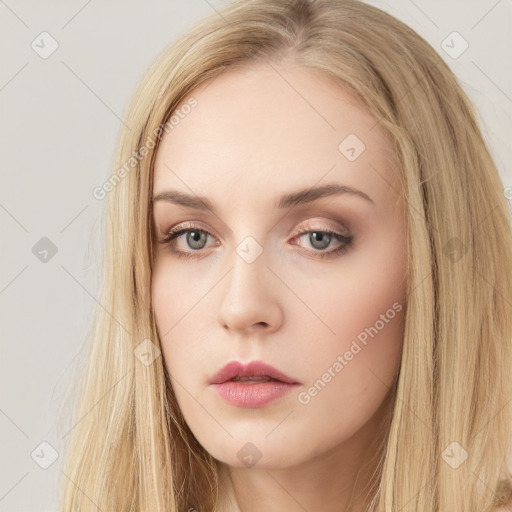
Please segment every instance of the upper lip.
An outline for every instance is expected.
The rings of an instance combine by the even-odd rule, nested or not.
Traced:
[[[266,376],[286,383],[295,384],[299,384],[296,380],[288,376],[274,367],[262,361],[252,361],[247,364],[244,364],[238,361],[231,361],[221,368],[211,379],[210,384],[219,384],[230,380],[238,376],[241,377],[262,377]]]

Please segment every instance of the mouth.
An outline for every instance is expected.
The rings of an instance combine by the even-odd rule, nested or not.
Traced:
[[[255,384],[274,381],[272,382],[283,382],[276,379],[269,377],[264,376],[262,377],[251,376],[247,377],[236,376],[228,381],[225,382],[241,382],[249,384]]]
[[[244,364],[238,361],[231,361],[221,368],[210,380],[210,384],[220,384],[228,381],[243,382],[259,382],[278,381],[290,384],[300,384],[295,379],[287,375],[283,372],[272,366],[262,361],[252,361],[247,364]]]
[[[244,408],[254,408],[263,407],[290,393],[300,383],[268,364],[258,361],[254,361],[245,366],[241,362],[233,361],[224,366],[212,378],[210,383],[221,397],[231,405]]]

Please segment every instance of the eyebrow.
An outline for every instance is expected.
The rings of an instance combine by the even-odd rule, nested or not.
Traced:
[[[349,186],[333,183],[311,188],[304,189],[281,196],[275,206],[276,208],[283,209],[313,202],[322,198],[337,195],[347,194],[353,196],[359,197],[373,204],[376,204],[367,194],[355,188]],[[179,191],[171,190],[165,190],[155,195],[152,199],[153,203],[160,201],[167,201],[175,204],[194,209],[215,212],[215,205],[207,198],[194,195],[190,195]]]

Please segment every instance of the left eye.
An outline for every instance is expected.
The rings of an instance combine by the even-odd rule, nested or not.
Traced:
[[[316,257],[324,258],[331,257],[341,254],[348,250],[352,243],[353,237],[345,236],[329,229],[323,229],[321,230],[309,230],[303,231],[295,236],[295,238],[301,238],[308,234],[308,240],[309,242],[316,251],[309,251]],[[333,239],[337,240],[340,244],[338,247],[327,251],[325,250],[331,243]]]
[[[307,231],[299,235],[299,239],[300,238],[307,234],[309,235],[309,241],[315,249],[322,250],[329,246],[329,245],[336,233],[328,231]]]
[[[179,234],[184,234],[188,235],[185,238],[187,243],[191,248],[195,250],[199,250],[203,248],[206,240],[208,236],[207,232],[199,230],[193,230],[187,229],[177,233],[176,236]]]
[[[205,248],[207,239],[210,235],[207,231],[193,227],[183,227],[181,228],[175,228],[168,231],[166,237],[161,240],[161,243],[168,244],[171,250],[180,257],[182,256],[191,258],[199,256],[194,254],[199,252]],[[352,237],[348,237],[329,229],[321,230],[309,230],[303,231],[295,235],[294,239],[299,239],[309,234],[309,242],[315,250],[306,250],[314,255],[322,258],[336,255],[347,250],[352,241]],[[182,235],[186,235],[185,240],[191,251],[183,250],[177,248],[177,242]],[[337,248],[326,251],[333,239],[337,240],[341,245]]]

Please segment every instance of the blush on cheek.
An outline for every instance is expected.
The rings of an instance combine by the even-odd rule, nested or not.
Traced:
[[[390,386],[396,374],[400,364],[405,318],[405,289],[397,292],[396,283],[378,283],[373,292],[360,290],[359,296],[352,296],[352,301],[344,302],[351,307],[340,307],[340,302],[332,301],[335,306],[330,308],[328,319],[337,335],[329,337],[333,340],[325,345],[326,350],[323,357],[311,352],[311,361],[315,361],[316,372],[320,374],[330,368],[339,375],[345,375],[340,380],[359,378],[364,380],[370,378],[374,380],[378,378]],[[359,375],[361,369],[365,376]]]

